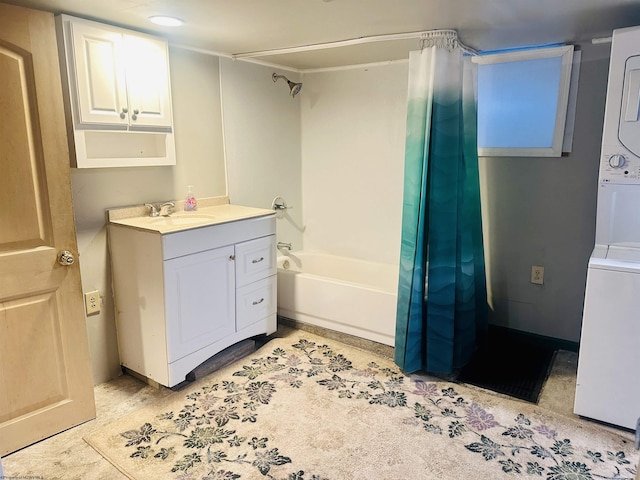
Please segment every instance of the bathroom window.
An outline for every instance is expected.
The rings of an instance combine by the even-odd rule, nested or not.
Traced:
[[[572,129],[572,108],[568,116],[574,56],[573,46],[539,48],[477,56],[472,59],[478,66],[478,156],[531,156],[558,157],[570,149]],[[569,143],[565,139],[565,130],[569,135]],[[574,87],[577,87],[577,78]]]

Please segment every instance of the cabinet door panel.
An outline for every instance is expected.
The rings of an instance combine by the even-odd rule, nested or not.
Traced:
[[[233,245],[165,261],[165,293],[167,328],[167,350],[169,363],[217,341],[235,332],[235,275],[233,258],[234,250]]]
[[[126,126],[128,122],[128,117],[126,113],[127,101],[124,66],[121,57],[121,34],[104,30],[80,23],[73,23],[71,26],[76,74],[77,103],[78,117],[81,124],[109,124]]]
[[[126,52],[126,66],[127,88],[130,110],[130,126],[150,126],[171,127],[172,123],[170,95],[170,89],[167,46],[165,42],[145,37],[139,37],[131,35],[124,35],[124,48]]]

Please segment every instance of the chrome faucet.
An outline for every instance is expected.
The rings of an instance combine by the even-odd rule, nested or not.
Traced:
[[[175,203],[173,202],[166,202],[161,205],[159,214],[162,216],[170,216],[173,212],[175,207]]]
[[[157,207],[153,204],[147,203],[146,202],[145,207],[149,208],[149,214],[151,217],[155,217],[159,216],[159,213]]]
[[[149,208],[149,214],[151,217],[166,216],[170,216],[173,212],[175,207],[175,203],[170,201],[164,203],[159,206],[156,204],[146,203],[145,207]]]
[[[292,245],[291,243],[279,242],[277,244],[277,248],[280,249],[286,249],[290,251],[291,251],[292,247]]]

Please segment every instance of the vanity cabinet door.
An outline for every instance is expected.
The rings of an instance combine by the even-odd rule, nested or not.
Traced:
[[[235,285],[234,246],[230,245],[225,247],[184,256],[165,261],[165,297],[168,363],[171,363],[217,341],[235,333]]]

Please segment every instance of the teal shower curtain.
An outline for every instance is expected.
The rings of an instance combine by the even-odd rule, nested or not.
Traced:
[[[395,361],[405,373],[421,371],[449,374],[467,363],[487,331],[487,296],[482,234],[477,146],[477,123],[475,93],[475,64],[459,49],[432,46],[410,54],[402,234],[395,346]]]

